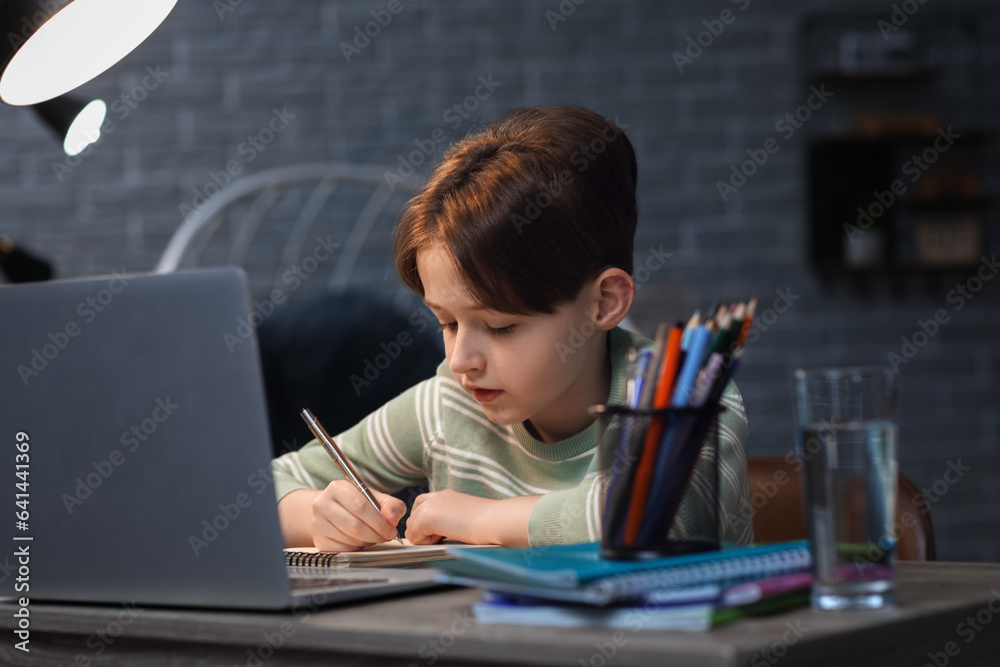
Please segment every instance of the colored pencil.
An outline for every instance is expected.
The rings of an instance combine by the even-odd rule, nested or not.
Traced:
[[[626,545],[634,547],[642,523],[644,507],[655,468],[655,464],[663,425],[663,417],[653,416],[648,429],[641,454],[625,524],[623,541]],[[656,390],[653,407],[660,409],[668,407],[679,364],[681,340],[684,330],[676,324],[669,332],[661,371]]]
[[[708,413],[657,413],[645,415],[625,413],[617,456],[636,465],[621,465],[610,481],[605,512],[605,528],[614,544],[634,549],[656,548],[671,523],[692,466],[701,448],[700,435],[707,427]],[[757,302],[753,297],[749,302],[723,303],[717,300],[707,311],[695,311],[686,324],[679,322],[671,326],[662,323],[658,326],[653,347],[638,351],[630,350],[626,404],[630,409],[702,408],[715,409],[742,356],[744,340],[752,324]],[[673,489],[662,488],[666,483]]]
[[[652,406],[656,386],[659,379],[665,350],[670,327],[665,323],[661,323],[657,329],[656,336],[654,342],[653,353],[647,376],[644,383],[643,392],[639,404],[639,408],[647,408]]]
[[[752,324],[754,318],[757,301],[756,297],[750,299],[747,305],[746,313],[738,339],[738,344],[742,346]]]

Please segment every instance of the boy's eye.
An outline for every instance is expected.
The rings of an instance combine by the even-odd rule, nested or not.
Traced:
[[[496,328],[486,325],[486,330],[491,335],[501,335],[511,333],[514,329],[516,325],[512,324],[501,328]],[[453,333],[457,330],[458,325],[457,322],[450,322],[446,323],[441,323],[437,331],[442,332],[447,331]]]

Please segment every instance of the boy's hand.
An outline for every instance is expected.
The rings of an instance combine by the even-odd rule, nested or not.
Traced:
[[[478,527],[476,519],[489,513],[490,506],[499,501],[481,498],[448,490],[420,494],[414,501],[407,524],[406,536],[413,544],[433,544],[447,538],[471,544],[491,543]]]
[[[407,524],[406,536],[413,544],[432,544],[447,538],[470,544],[500,544],[508,546],[528,546],[527,523],[532,509],[539,496],[514,497],[501,500],[488,499],[448,490],[420,494],[414,501]]]
[[[319,551],[355,551],[367,546],[395,539],[397,522],[405,515],[406,507],[404,502],[392,496],[370,489],[382,507],[381,515],[354,484],[346,480],[337,480],[330,483],[312,502],[311,532],[314,544]]]

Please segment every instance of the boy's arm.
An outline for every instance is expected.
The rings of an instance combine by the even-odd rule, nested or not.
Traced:
[[[543,495],[508,499],[522,503],[510,507],[509,523],[516,528],[527,513],[527,535],[530,546],[601,540],[601,524],[606,492],[605,478],[593,472],[575,487],[547,493]],[[752,516],[747,475],[746,446],[748,431],[746,412],[737,386],[730,381],[721,400],[726,409],[720,416],[719,433],[719,520],[721,540],[748,545],[753,539]],[[689,517],[710,516],[700,496],[690,486],[682,502],[687,506],[679,512]],[[715,473],[705,464],[711,460],[706,458],[699,463],[696,473],[706,475]]]
[[[416,385],[365,418],[352,428],[333,438],[372,491],[388,493],[426,481],[423,459],[423,443],[426,439],[415,418],[417,392],[427,390],[428,380]],[[311,502],[334,480],[344,479],[339,469],[317,440],[312,440],[300,450],[288,453],[272,461],[275,489],[283,532],[288,546],[312,546],[312,539],[305,540],[311,521]]]
[[[528,525],[533,508],[542,496],[537,495],[513,497],[504,499],[488,499],[448,490],[421,494],[415,501],[407,525],[406,537],[415,544],[435,543],[444,537],[470,544],[492,544],[510,547],[521,547],[530,546]]]
[[[299,489],[288,494],[279,502],[278,507],[279,518],[286,547],[313,547],[314,543],[311,528],[311,504],[321,492],[313,489]]]
[[[555,544],[566,544],[601,540],[601,518],[603,510],[606,485],[605,478],[594,470],[575,487],[550,492],[540,496],[532,508],[527,527],[531,546]]]
[[[448,490],[423,494],[416,499],[407,526],[406,538],[417,544],[435,543],[444,537],[472,544],[493,544],[515,547],[594,541],[600,539],[597,478],[588,478],[577,486],[540,495],[510,497],[503,499],[488,499]]]

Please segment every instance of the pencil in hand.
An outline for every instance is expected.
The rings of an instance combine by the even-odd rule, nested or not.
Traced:
[[[344,475],[363,494],[380,514],[383,508],[353,467],[349,460],[345,457],[339,448],[308,408],[303,408],[300,414],[310,429]],[[397,530],[397,539],[402,546],[403,542]]]

